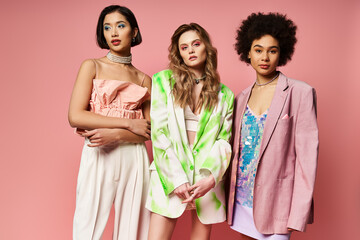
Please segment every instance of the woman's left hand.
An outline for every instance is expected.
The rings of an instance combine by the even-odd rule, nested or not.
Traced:
[[[189,193],[190,193],[190,197],[184,200],[182,203],[187,203],[191,202],[196,199],[203,196],[211,189],[215,186],[215,180],[212,174],[209,175],[209,176],[202,179],[197,182],[188,189]]]
[[[85,132],[80,134],[84,137],[87,137],[91,143],[87,145],[90,147],[97,147],[113,143],[118,142],[120,141],[119,134],[120,136],[119,131],[121,129],[112,129],[102,128],[98,129],[90,130],[85,130]]]

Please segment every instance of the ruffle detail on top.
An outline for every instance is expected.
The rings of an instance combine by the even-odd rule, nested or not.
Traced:
[[[150,96],[146,87],[142,87],[138,85],[131,82],[118,80],[94,79],[93,82],[93,87],[90,102],[90,111],[104,116],[124,118],[133,119],[144,119],[143,113],[141,107],[142,103],[147,100]]]

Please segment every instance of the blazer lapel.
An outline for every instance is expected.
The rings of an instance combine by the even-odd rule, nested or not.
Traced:
[[[242,119],[250,96],[251,94],[251,90],[253,86],[250,86],[241,93],[245,95],[243,100],[237,105],[236,109],[236,113],[234,125],[235,126],[233,150],[233,156],[236,157],[239,151],[240,144],[241,128]]]
[[[280,73],[278,81],[273,99],[269,110],[264,128],[263,136],[259,155],[259,159],[261,159],[263,153],[266,148],[274,130],[284,106],[284,104],[288,94],[288,85],[287,78],[281,73]]]
[[[178,127],[179,131],[178,130],[182,143],[184,144],[181,144],[187,146],[189,145],[188,140],[185,123],[184,110],[179,106],[175,104],[175,100],[173,94],[169,94],[171,97],[171,103],[169,103],[169,108],[171,108],[172,107],[174,112],[176,123]],[[172,75],[171,77],[170,88],[172,91],[175,81],[175,80]],[[172,109],[169,109],[169,113],[170,111]],[[171,124],[172,124],[172,122],[168,123]]]

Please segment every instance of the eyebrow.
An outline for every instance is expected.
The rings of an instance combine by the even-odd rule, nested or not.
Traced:
[[[119,20],[121,21],[117,21],[115,24],[123,23],[127,23],[125,21]],[[110,25],[110,23],[104,23],[104,25]]]
[[[202,41],[200,39],[196,39],[192,41],[191,44],[192,44],[197,41],[201,41],[200,42]],[[185,45],[189,45],[186,43],[181,43],[180,46]]]
[[[269,47],[270,49],[273,48],[279,49],[279,47],[277,46],[271,46]],[[257,44],[256,46],[255,44],[253,48],[258,47],[265,48],[262,46]]]

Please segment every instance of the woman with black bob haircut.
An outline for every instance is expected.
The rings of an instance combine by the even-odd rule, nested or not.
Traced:
[[[230,173],[230,185],[228,207],[228,221],[232,229],[240,233],[240,239],[289,240],[291,231],[305,231],[307,223],[313,223],[313,195],[318,153],[318,130],[316,116],[316,97],[315,90],[304,82],[289,78],[277,70],[277,66],[284,66],[291,58],[294,52],[294,46],[297,41],[296,36],[296,26],[287,16],[277,13],[253,13],[247,19],[243,21],[237,32],[235,48],[241,60],[252,66],[256,73],[256,81],[237,96],[234,105],[233,152]]]
[[[77,129],[77,133],[85,138],[78,177],[76,196],[76,206],[73,225],[73,239],[78,240],[101,239],[105,227],[113,205],[115,211],[113,240],[120,239],[134,240],[147,239],[149,220],[149,213],[144,206],[148,189],[149,175],[149,160],[144,142],[150,139],[150,102],[151,78],[132,65],[131,48],[141,43],[142,40],[138,24],[134,15],[127,7],[113,5],[105,8],[100,14],[96,31],[98,44],[101,48],[110,50],[105,57],[85,60],[81,66],[74,86],[69,108],[68,118],[71,126]]]
[[[104,20],[106,15],[110,13],[117,12],[124,16],[129,23],[132,30],[133,29],[137,29],[137,33],[135,37],[133,39],[132,37],[131,47],[139,45],[142,41],[142,37],[140,31],[137,21],[132,11],[129,9],[125,7],[117,5],[112,5],[107,7],[106,7],[101,13],[98,20],[96,32],[97,42],[98,46],[103,49],[109,49],[109,46],[105,39],[103,26]]]

